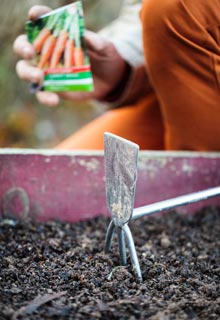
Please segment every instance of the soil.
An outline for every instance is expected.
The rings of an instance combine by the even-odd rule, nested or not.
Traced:
[[[112,254],[104,254],[105,233],[109,222],[109,218],[101,217],[73,224],[66,222],[54,221],[37,223],[28,221],[24,222],[4,218],[0,219],[0,319],[122,319],[149,319],[153,320],[198,319],[220,319],[220,209],[208,207],[192,216],[180,215],[176,211],[153,217],[146,217],[132,222],[130,226],[134,239],[143,276],[143,283],[138,283],[131,266],[128,254],[128,266],[120,267],[117,239],[113,238]]]

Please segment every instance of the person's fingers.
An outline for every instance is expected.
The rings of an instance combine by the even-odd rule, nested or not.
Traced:
[[[38,91],[36,94],[36,96],[38,100],[40,103],[48,106],[53,107],[57,106],[59,103],[59,96],[55,92],[43,91]]]
[[[44,75],[43,71],[40,69],[32,66],[28,61],[24,60],[19,60],[16,66],[16,71],[19,77],[23,80],[25,80],[34,83],[40,83]]]
[[[14,52],[18,55],[24,59],[32,59],[35,54],[35,52],[31,44],[28,42],[27,37],[26,35],[22,35],[18,36],[14,43],[13,48]]]
[[[44,104],[50,106],[55,106],[59,104],[60,100],[60,98],[65,100],[69,100],[74,102],[79,102],[87,100],[90,100],[95,98],[95,96],[94,92],[60,92],[54,93],[56,92],[42,91],[38,91],[36,94],[38,101],[42,104]]]
[[[70,100],[78,102],[86,100],[95,99],[96,97],[96,96],[95,92],[59,92],[59,97],[66,100]]]
[[[28,19],[32,20],[36,20],[41,16],[51,11],[51,8],[47,7],[49,6],[36,5],[34,6],[29,10],[28,15]]]

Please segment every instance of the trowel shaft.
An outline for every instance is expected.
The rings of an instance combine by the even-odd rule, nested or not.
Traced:
[[[136,219],[149,215],[167,210],[173,209],[179,206],[190,204],[198,201],[205,200],[212,197],[215,197],[216,195],[220,195],[220,187],[215,187],[213,188],[207,189],[205,190],[192,193],[185,195],[180,196],[148,205],[135,208],[133,211],[132,220]]]

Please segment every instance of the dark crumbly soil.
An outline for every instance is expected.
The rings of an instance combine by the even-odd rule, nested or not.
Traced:
[[[127,267],[119,267],[118,245],[115,237],[113,242],[112,255],[105,255],[103,251],[105,234],[109,219],[101,217],[75,224],[54,221],[45,223],[21,222],[4,219],[0,220],[0,319],[134,319],[171,320],[178,319],[220,319],[220,209],[212,208],[207,208],[192,216],[182,216],[175,213],[167,213],[162,216],[143,218],[137,221],[133,221],[130,225],[135,242],[144,280],[142,284],[137,283],[129,262]]]

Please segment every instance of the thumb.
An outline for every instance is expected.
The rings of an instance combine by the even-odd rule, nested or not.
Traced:
[[[97,52],[104,51],[105,51],[108,46],[110,42],[108,41],[100,35],[91,31],[87,30],[85,32],[84,39],[86,47],[89,50]]]
[[[41,16],[45,14],[50,12],[52,10],[49,7],[41,5],[35,5],[32,7],[31,8],[28,13],[28,19],[32,20],[36,20]]]

